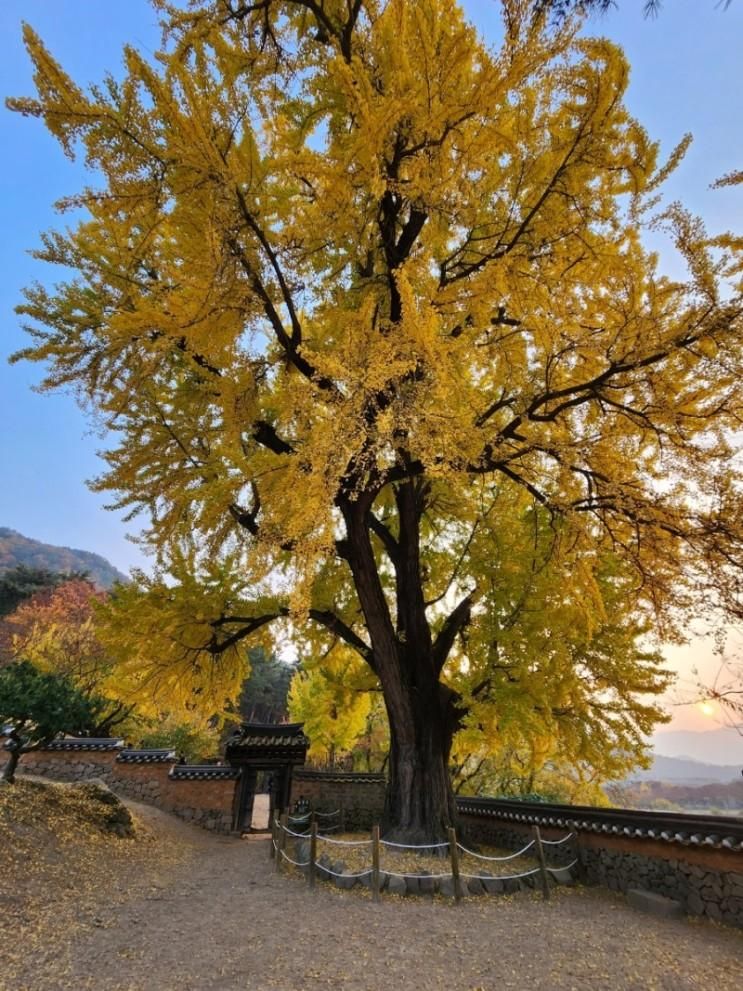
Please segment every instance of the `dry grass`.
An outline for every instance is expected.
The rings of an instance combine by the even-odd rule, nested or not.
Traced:
[[[9,968],[16,958],[36,951],[43,958],[47,933],[87,918],[95,925],[96,904],[101,897],[115,900],[123,872],[136,871],[142,876],[155,868],[172,866],[183,854],[178,848],[164,842],[108,790],[91,784],[67,785],[22,778],[13,785],[0,785],[0,940],[3,968]]]

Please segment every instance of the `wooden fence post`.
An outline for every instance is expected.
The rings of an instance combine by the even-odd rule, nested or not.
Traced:
[[[310,889],[315,889],[316,863],[317,835],[317,824],[313,817],[311,824],[310,831],[310,845],[309,854],[308,877],[308,884]]]
[[[459,902],[461,898],[458,848],[455,828],[448,828],[448,835],[450,852],[451,868],[455,901]]]
[[[584,852],[580,840],[577,822],[571,819],[568,824],[574,835],[574,840],[575,858],[577,861],[577,869],[576,873],[579,880],[583,881],[585,878],[585,873]]]
[[[378,824],[374,824],[372,830],[372,878],[371,883],[373,902],[379,902],[380,898],[380,828]]]
[[[550,896],[549,878],[546,863],[544,851],[541,838],[541,834],[538,825],[533,825],[533,831],[535,847],[539,863],[543,894],[544,900],[549,900]]]
[[[286,830],[288,827],[288,813],[284,812],[281,817],[279,825],[279,835],[276,862],[276,871],[280,872],[282,865],[283,856],[287,833]]]
[[[277,834],[277,815],[275,814],[271,821],[271,833],[270,856],[271,859],[275,859],[276,854]]]

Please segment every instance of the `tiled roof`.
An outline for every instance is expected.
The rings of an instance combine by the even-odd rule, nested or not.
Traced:
[[[303,723],[270,724],[258,723],[244,723],[229,742],[231,746],[246,747],[305,747],[309,745],[309,740],[303,732]]]
[[[44,748],[46,751],[112,751],[121,750],[124,746],[124,740],[119,738],[61,738],[53,741]]]
[[[301,780],[318,780],[335,783],[378,784],[386,784],[386,777],[382,773],[329,771],[300,768],[294,771],[294,778]]]
[[[227,742],[225,749],[225,756],[230,763],[236,765],[270,766],[282,764],[295,766],[304,764],[309,741],[302,730],[303,723],[277,724],[245,723]]]
[[[172,749],[123,749],[116,758],[117,762],[126,763],[159,763],[174,762],[176,759],[176,751]]]
[[[268,747],[272,748],[283,747],[300,747],[309,745],[309,740],[304,734],[300,733],[293,737],[283,737],[278,739],[270,735],[251,735],[242,737],[235,743],[239,746],[250,747]]]
[[[235,780],[239,778],[241,773],[240,769],[226,765],[198,765],[174,764],[168,776],[174,780]]]
[[[558,805],[486,798],[457,798],[459,813],[491,817],[506,821],[596,833],[624,838],[652,840],[683,845],[743,852],[743,820],[734,817],[694,815]]]

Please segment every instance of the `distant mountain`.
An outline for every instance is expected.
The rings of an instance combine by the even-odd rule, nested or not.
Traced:
[[[19,565],[36,568],[43,568],[56,572],[86,572],[91,580],[103,588],[109,588],[117,581],[125,581],[129,580],[102,556],[88,551],[46,544],[24,536],[10,528],[0,527],[0,574]]]
[[[651,741],[655,754],[667,757],[675,757],[721,765],[738,764],[743,768],[743,734],[730,727],[720,727],[707,731],[690,731],[662,730],[653,735]]]
[[[743,762],[739,765],[728,764],[722,765],[705,763],[691,759],[657,755],[650,768],[633,772],[630,778],[634,781],[655,781],[670,782],[692,786],[713,783],[728,783],[741,780],[741,770],[743,770]]]
[[[710,764],[684,757],[668,757],[656,754],[650,769],[633,772],[624,782],[606,785],[606,792],[612,803],[621,807],[675,811],[692,810],[711,813],[741,815],[743,811],[743,761],[739,764]],[[691,732],[690,736],[705,736],[709,734]],[[685,735],[680,730],[678,736]]]
[[[644,780],[635,780],[617,785],[608,785],[606,790],[611,802],[620,807],[669,811],[691,811],[740,816],[743,812],[743,778],[727,782],[710,782],[694,785],[676,781]]]

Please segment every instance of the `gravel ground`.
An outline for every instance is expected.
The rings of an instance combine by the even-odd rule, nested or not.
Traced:
[[[660,920],[632,911],[620,896],[593,889],[563,889],[547,904],[531,893],[486,899],[468,898],[457,907],[442,900],[385,897],[375,905],[364,891],[341,892],[321,884],[313,895],[300,879],[275,875],[266,840],[217,837],[192,828],[156,810],[128,803],[164,851],[179,852],[162,862],[133,853],[109,865],[106,889],[58,898],[51,889],[41,937],[24,944],[23,919],[0,927],[0,990],[13,991],[307,991],[332,988],[344,991],[499,991],[509,988],[588,991],[643,989],[740,991],[743,986],[743,934],[709,923]]]

